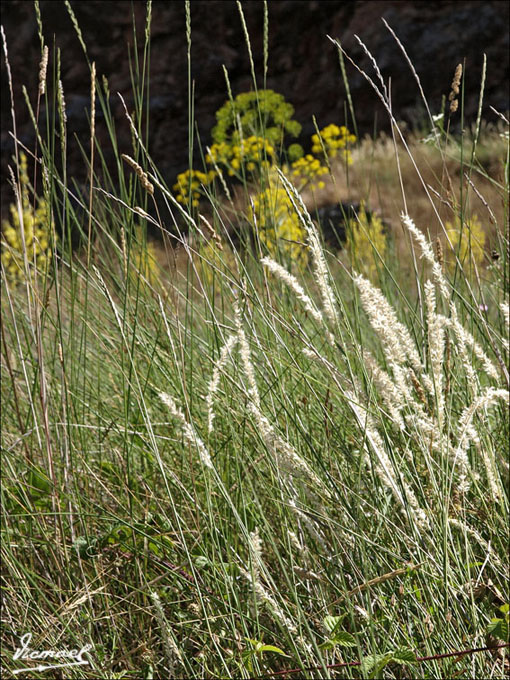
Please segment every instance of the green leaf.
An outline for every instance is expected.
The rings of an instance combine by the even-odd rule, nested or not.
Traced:
[[[333,642],[337,645],[345,647],[357,647],[357,642],[353,635],[345,631],[337,631],[332,638],[332,642]]]
[[[206,556],[200,555],[195,558],[194,562],[197,569],[202,569],[208,566],[210,563],[209,559]]]
[[[491,623],[487,628],[487,632],[493,636],[505,642],[509,641],[509,621],[505,619],[495,618],[491,620]]]
[[[266,652],[272,652],[290,658],[289,655],[285,654],[281,649],[273,645],[265,644],[261,641],[255,640],[256,639],[245,638],[246,641],[249,642],[253,649],[243,652],[243,656],[250,656],[255,654],[260,656]]]
[[[93,537],[88,538],[84,536],[79,536],[73,543],[73,549],[83,558],[90,558],[98,554],[98,542],[97,538]]]
[[[332,649],[337,646],[346,647],[357,647],[357,642],[353,635],[345,631],[337,631],[327,640],[319,645],[319,649],[327,650]]]
[[[380,670],[386,666],[392,658],[392,652],[385,654],[377,654],[369,655],[365,657],[361,660],[361,669],[364,676],[371,674],[371,678],[372,676],[371,672],[374,671],[373,675],[377,674]]]
[[[246,638],[244,639],[251,644],[254,649],[257,649],[259,645],[264,644],[259,641],[254,639]]]
[[[319,645],[319,649],[326,651],[330,650],[335,648],[336,644],[332,641],[334,640],[329,639]]]
[[[510,611],[510,604],[506,603],[499,607],[499,611],[503,613],[504,615],[508,615]]]
[[[286,654],[281,649],[277,647],[272,645],[262,644],[261,646],[256,649],[257,653],[272,652],[276,653],[283,656],[291,658]]]
[[[323,625],[326,630],[330,634],[334,632],[335,628],[341,623],[344,617],[342,616],[326,616],[323,621]]]
[[[156,534],[151,541],[148,542],[148,549],[152,552],[158,556],[164,554],[165,548],[173,549],[173,542],[164,534]]]
[[[416,663],[416,655],[411,649],[407,648],[403,648],[393,651],[393,657],[392,661],[393,661],[402,665],[408,665]]]
[[[49,479],[46,474],[37,468],[33,468],[29,473],[27,481],[30,487],[30,494],[33,496],[40,496],[48,494],[51,492],[51,483]]]

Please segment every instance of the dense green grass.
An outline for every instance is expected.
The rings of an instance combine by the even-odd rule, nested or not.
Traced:
[[[412,218],[393,215],[384,260],[378,257],[371,284],[351,269],[349,253],[328,251],[297,191],[281,173],[276,180],[293,203],[306,239],[309,266],[290,277],[262,257],[268,254],[256,233],[237,250],[228,244],[234,227],[249,223],[250,210],[224,198],[221,185],[200,206],[218,236],[208,242],[196,210],[181,208],[148,157],[150,126],[143,108],[150,52],[150,3],[142,62],[134,61],[133,149],[126,150],[142,167],[138,175],[121,158],[105,85],[94,81],[96,108],[101,106],[119,162],[108,168],[94,139],[83,155],[91,170],[90,192],[79,196],[66,169],[66,130],[64,124],[40,130],[34,183],[50,208],[52,256],[35,276],[32,249],[21,245],[23,276],[14,282],[2,266],[3,627],[2,667],[9,672],[36,662],[12,660],[22,634],[32,632],[31,649],[69,649],[91,644],[90,665],[65,669],[61,678],[251,677],[299,668],[292,677],[504,677],[509,667],[506,648],[441,659],[416,659],[505,643],[504,606],[508,601],[508,231],[508,141],[489,147],[504,171],[500,178],[489,176],[476,156],[487,152],[479,121],[469,139],[451,137],[445,124],[430,148],[444,170],[443,199],[455,210],[446,218],[430,194],[434,225],[413,224],[413,195],[402,178],[400,210]],[[420,245],[420,229],[444,237],[445,221],[458,213],[470,246],[471,199],[462,180],[465,172],[474,184],[485,181],[499,199],[490,241],[500,258],[477,260],[459,244],[448,268],[423,257],[429,237]],[[395,151],[401,162],[414,163],[413,147],[408,148],[395,123]],[[161,230],[158,247],[146,239],[150,219]],[[62,101],[45,93],[46,105],[62,113]],[[456,187],[451,181],[452,157],[459,168]],[[190,159],[194,120],[190,93]],[[410,182],[422,186],[420,166]],[[169,237],[162,224],[172,225],[177,236]],[[342,662],[361,662],[361,666],[331,667]],[[254,192],[246,180],[239,195]],[[270,180],[263,172],[259,179],[263,189]],[[282,250],[280,266],[291,267]],[[20,170],[15,184],[22,195]]]

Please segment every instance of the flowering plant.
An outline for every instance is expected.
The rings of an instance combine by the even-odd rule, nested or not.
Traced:
[[[319,135],[315,134],[312,137],[312,152],[315,154],[325,154],[329,158],[336,158],[340,152],[348,164],[352,164],[352,158],[349,147],[356,142],[356,136],[350,133],[348,129],[344,126],[339,126],[331,124],[320,130]]]
[[[31,190],[27,168],[27,160],[25,154],[21,152],[19,171],[21,193],[20,198],[21,212],[17,204],[11,204],[9,208],[11,219],[2,221],[1,256],[1,261],[8,279],[15,283],[20,282],[25,278],[24,251],[26,250],[28,264],[34,266],[39,270],[43,270],[50,262],[52,255],[50,244],[51,224],[49,207],[46,199],[36,197],[36,204],[35,211],[30,198]]]
[[[283,96],[271,90],[258,90],[260,91],[242,93],[232,100],[228,100],[216,113],[217,125],[211,130],[214,143],[240,143],[241,137],[256,136],[262,136],[274,145],[281,144],[284,135],[288,134],[296,138],[301,133],[301,125],[296,121],[292,119],[294,108],[290,103],[286,102]]]
[[[269,187],[257,195],[254,200],[254,214],[252,222],[256,229],[261,242],[273,258],[279,252],[291,264],[298,269],[304,269],[308,261],[308,253],[304,243],[306,239],[306,234],[300,222],[299,218],[285,189],[277,183],[277,178],[270,174],[270,180]]]

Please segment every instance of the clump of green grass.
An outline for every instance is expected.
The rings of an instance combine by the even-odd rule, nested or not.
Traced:
[[[244,179],[242,209],[221,184],[193,206],[193,188],[182,202],[169,190],[148,155],[150,128],[143,106],[149,64],[151,7],[148,3],[145,36],[136,65],[131,149],[118,149],[106,82],[99,83],[91,63],[92,97],[103,113],[118,160],[113,173],[93,135],[84,156],[91,182],[78,196],[66,167],[67,127],[39,129],[36,173],[45,179],[46,227],[61,233],[46,267],[14,286],[2,261],[3,569],[2,665],[12,672],[22,666],[12,657],[23,633],[31,632],[33,650],[91,647],[88,666],[66,668],[67,677],[254,677],[294,669],[298,677],[448,677],[456,673],[477,677],[504,678],[508,621],[508,237],[499,208],[486,203],[494,217],[490,238],[500,257],[479,256],[464,180],[489,182],[508,214],[508,155],[498,160],[506,167],[502,181],[492,178],[476,163],[484,135],[466,153],[445,124],[422,155],[394,123],[398,205],[387,240],[360,215],[348,253],[327,253],[304,188],[290,168],[274,167],[271,175],[300,238],[278,231],[278,207],[257,208],[255,198],[272,186],[263,172],[258,187]],[[453,209],[443,214],[418,162],[434,157],[446,180],[437,185]],[[273,250],[259,237],[234,247],[232,226],[249,223],[272,231]],[[352,191],[343,164],[329,163],[338,191]],[[417,184],[421,209],[425,192],[434,221],[422,222],[413,212]],[[149,225],[161,231],[161,249],[146,237]],[[447,241],[454,213],[463,237]],[[449,658],[440,655],[490,646],[495,649]],[[352,148],[352,174],[363,156]],[[455,145],[459,172],[447,154]],[[187,2],[187,40],[191,40],[190,6]],[[406,162],[415,172],[407,189]],[[24,165],[17,163],[17,182],[20,186]],[[25,242],[23,261],[34,259]],[[62,87],[56,108],[65,107]],[[379,159],[370,167],[376,181]],[[407,245],[397,250],[396,236]]]

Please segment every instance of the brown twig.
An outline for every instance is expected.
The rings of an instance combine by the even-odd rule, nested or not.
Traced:
[[[502,643],[497,645],[480,648],[472,648],[459,651],[451,652],[416,658],[416,663],[452,657],[457,657],[487,651],[491,651],[509,647],[510,643]],[[273,673],[260,676],[254,676],[253,680],[261,680],[268,678],[278,677],[305,671],[322,670],[325,668],[330,669],[345,667],[353,667],[361,665],[362,661],[355,661],[351,662],[345,662],[334,664],[329,664],[324,666],[315,666],[304,668],[293,669],[280,671]]]

